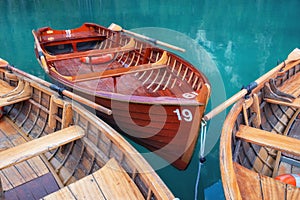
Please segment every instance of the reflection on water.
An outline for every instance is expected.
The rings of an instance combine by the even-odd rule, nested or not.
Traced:
[[[186,53],[180,55],[194,64],[202,70],[210,80],[213,92],[208,108],[210,110],[221,102],[235,93],[244,85],[248,84],[273,67],[278,60],[283,60],[290,51],[299,46],[300,42],[299,32],[300,28],[296,22],[300,17],[300,1],[296,0],[284,1],[245,1],[193,0],[189,1],[169,0],[163,1],[155,0],[151,1],[89,0],[0,0],[0,40],[1,44],[0,56],[8,60],[17,67],[43,78],[44,74],[36,61],[33,51],[33,38],[30,30],[46,26],[50,26],[56,29],[69,29],[78,27],[85,22],[92,22],[108,26],[112,23],[116,23],[127,29],[131,29],[143,27],[156,27],[181,33],[177,38],[170,32],[155,35],[157,38],[188,49]],[[218,154],[218,137],[224,117],[224,113],[210,121],[207,142],[207,161],[202,168],[199,190],[199,197],[210,199],[223,199],[220,178]],[[179,171],[170,166],[157,171],[176,196],[182,199],[193,199],[195,181],[197,175],[199,143],[191,163],[186,171]],[[155,160],[149,160],[151,164],[155,165]]]

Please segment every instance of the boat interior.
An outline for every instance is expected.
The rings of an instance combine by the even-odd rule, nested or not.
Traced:
[[[203,84],[208,81],[196,70],[193,70],[187,63],[177,56],[149,45],[150,44],[129,36],[120,32],[110,35],[105,31],[99,33],[94,31],[94,35],[82,37],[82,34],[86,34],[86,31],[75,33],[67,37],[67,31],[60,31],[56,33],[51,30],[40,36],[41,45],[48,54],[47,61],[50,66],[50,71],[59,77],[80,86],[81,84],[94,90],[97,84],[100,91],[114,92],[131,95],[134,90],[134,95],[141,96],[168,96],[181,97],[182,94],[196,92],[200,90]],[[67,38],[63,41],[56,35],[64,35],[61,37]],[[61,54],[62,50],[66,52]]]
[[[300,127],[300,97],[300,72],[300,65],[298,64],[294,67],[284,69],[278,73],[276,79],[271,79],[265,83],[263,88],[261,88],[248,99],[243,102],[239,107],[240,111],[233,129],[235,136],[233,142],[232,157],[237,180],[242,197],[246,199],[275,199],[273,198],[286,199],[300,197],[300,190],[295,186],[275,180],[282,175],[287,174],[300,174],[300,137],[299,133]],[[258,187],[261,192],[254,192]]]
[[[152,174],[150,168],[141,161],[142,156],[134,152],[122,137],[117,135],[110,127],[79,105],[75,106],[69,101],[53,94],[49,89],[27,79],[19,78],[13,74],[1,71],[0,89],[0,107],[1,111],[0,130],[0,199],[81,199],[85,198],[96,199],[134,199],[171,198],[171,193],[165,192],[168,189],[159,183],[160,187],[154,186],[157,176]],[[145,169],[147,173],[140,171]]]

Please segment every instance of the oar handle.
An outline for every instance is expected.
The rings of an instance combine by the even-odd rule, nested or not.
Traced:
[[[255,81],[249,84],[250,85],[240,91],[224,102],[218,106],[208,113],[202,118],[206,121],[207,121],[211,119],[215,116],[217,115],[234,103],[245,96],[245,95],[249,93],[258,85],[265,82],[266,81],[271,78],[271,76],[275,75],[276,73],[284,67],[284,63],[282,63],[277,66],[259,78]]]
[[[242,90],[234,95],[230,98],[215,108],[204,116],[203,118],[205,121],[209,121],[211,119],[215,116],[217,115],[227,108],[238,100],[242,98],[247,94],[247,90],[245,89]]]
[[[148,37],[137,33],[122,29],[122,31],[128,34],[132,35],[136,37],[138,37],[153,43],[156,44],[167,47],[168,48],[183,52],[185,52],[185,49],[178,47],[174,45],[169,44],[155,39],[153,38]]]
[[[12,66],[8,65],[7,64],[7,68],[30,79],[43,85],[51,89],[61,93],[66,96],[78,102],[88,106],[99,111],[104,113],[108,115],[111,115],[112,113],[113,112],[109,109],[91,101],[73,93],[65,89],[59,87],[46,81],[39,78],[35,76],[31,75]]]
[[[41,61],[41,65],[46,73],[48,74],[49,73],[49,69],[48,69],[45,57],[43,53],[43,51],[41,47],[38,39],[36,35],[34,30],[32,30],[32,32],[35,42],[38,53]]]

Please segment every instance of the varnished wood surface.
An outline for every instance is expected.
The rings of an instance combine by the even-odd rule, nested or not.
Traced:
[[[296,155],[300,156],[300,140],[298,139],[285,136],[255,128],[248,126],[240,125],[240,127],[236,134],[236,137],[238,137],[246,141],[260,145],[265,146],[266,146],[282,151]]]
[[[7,91],[4,84],[0,83],[0,91],[11,92],[22,80],[31,93],[29,99],[20,101],[4,107],[4,115],[0,120],[0,151],[2,166],[0,173],[1,183],[0,196],[6,199],[39,199],[86,177],[103,168],[108,161],[113,158],[123,170],[121,175],[112,170],[107,172],[103,176],[115,177],[114,180],[118,181],[119,175],[125,177],[124,187],[134,187],[138,190],[122,189],[141,199],[171,199],[175,197],[142,156],[122,137],[113,129],[82,106],[65,96],[61,98],[57,93],[46,87],[51,84],[40,85],[34,78],[28,79],[25,73],[14,72],[9,77],[5,75],[5,70],[0,70],[0,79],[6,82],[10,82],[12,86]],[[79,184],[72,189],[73,194],[81,195],[85,193],[98,192],[91,187],[82,193],[81,188],[87,184]],[[116,186],[111,186],[109,191],[114,193]],[[138,197],[139,193],[144,195]]]
[[[44,175],[50,172],[40,157],[35,157],[20,163],[4,169],[0,171],[0,177],[2,184],[3,190],[7,191],[13,188],[23,184],[43,175]],[[13,126],[11,121],[5,117],[0,120],[0,141],[1,139],[0,148],[0,152],[6,151],[6,150],[22,144],[26,143],[26,141],[23,137],[21,133]]]
[[[81,127],[77,126],[72,126],[56,132],[32,141],[8,149],[0,152],[0,169],[2,169],[18,163],[50,150],[52,150],[58,147],[78,139],[84,136],[84,131]]]
[[[36,48],[37,59],[42,63],[38,50],[46,57],[49,76],[54,82],[64,86],[78,94],[112,110],[112,116],[103,115],[97,112],[106,122],[123,133],[131,137],[138,143],[155,152],[179,169],[185,169],[190,162],[198,135],[200,122],[207,105],[210,94],[210,85],[205,75],[190,63],[175,54],[128,35],[123,32],[116,32],[94,24],[85,24],[78,28],[70,30],[54,30],[48,27],[40,29],[33,33],[37,39],[36,43],[40,44],[41,48]],[[96,63],[87,62],[86,58],[97,58],[108,55],[114,58],[108,61]],[[90,41],[98,41],[90,48],[81,51],[77,45]],[[61,44],[69,47],[63,53],[55,47]],[[159,112],[150,113],[153,107],[162,107]],[[188,115],[187,120],[183,119],[182,112]],[[169,142],[178,137],[174,144]],[[164,147],[170,144],[169,149]],[[178,138],[182,139],[180,144]]]
[[[288,184],[275,180],[274,177],[287,173],[300,173],[299,157],[300,151],[299,146],[299,127],[300,121],[298,101],[300,90],[299,86],[300,80],[300,75],[299,54],[296,54],[296,60],[289,60],[290,56],[285,63],[288,63],[288,67],[283,63],[273,69],[283,69],[272,72],[274,73],[268,77],[264,75],[265,80],[254,89],[247,99],[241,99],[233,106],[224,123],[220,143],[220,166],[223,186],[226,199],[298,199],[300,189]],[[271,97],[270,94],[270,83],[274,83],[275,89],[271,87]],[[284,93],[295,96],[294,100]],[[285,101],[293,101],[290,103],[282,103]],[[297,48],[296,52],[300,52]]]
[[[132,181],[126,172],[119,165],[114,159],[110,159],[104,167],[90,175],[54,193],[42,199],[48,200],[55,199],[92,199],[101,199],[105,200],[124,199],[138,200],[144,198],[137,187]]]

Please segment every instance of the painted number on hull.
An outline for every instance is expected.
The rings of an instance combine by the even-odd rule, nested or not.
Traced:
[[[181,121],[183,119],[188,122],[192,121],[193,119],[193,117],[191,111],[187,109],[183,109],[181,112],[180,109],[175,109],[177,110],[172,111],[177,114],[178,120]]]
[[[182,96],[187,99],[191,99],[196,97],[197,95],[198,97],[198,93],[194,92],[190,92],[192,93],[184,93]]]

